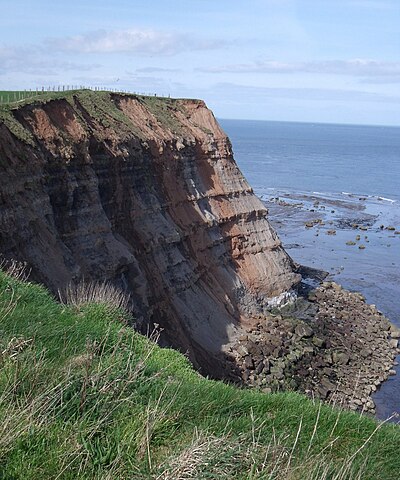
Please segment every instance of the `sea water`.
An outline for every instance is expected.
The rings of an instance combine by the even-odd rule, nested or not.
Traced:
[[[265,202],[270,212],[270,220],[280,236],[287,251],[296,262],[328,271],[331,279],[354,291],[359,291],[394,323],[400,327],[400,235],[393,233],[400,230],[400,127],[321,124],[259,121],[219,120],[232,143],[235,159],[257,195]],[[397,375],[386,381],[374,396],[378,418],[386,418],[394,412],[400,413],[400,368]],[[322,219],[325,226],[308,228],[304,224],[317,218]],[[350,240],[356,245],[346,245]],[[335,235],[327,234],[334,229]],[[386,227],[395,227],[394,231]]]

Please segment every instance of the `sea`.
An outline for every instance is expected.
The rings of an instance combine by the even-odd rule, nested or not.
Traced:
[[[232,142],[235,160],[257,195],[264,201],[269,211],[269,219],[279,235],[287,251],[296,262],[329,272],[329,278],[350,290],[360,292],[395,324],[400,327],[400,127],[261,121],[228,120],[220,119],[220,123]],[[374,395],[378,418],[400,422],[400,417],[391,415],[400,413],[400,368],[396,367],[397,375],[389,377]],[[316,220],[321,221],[310,228],[305,225]]]

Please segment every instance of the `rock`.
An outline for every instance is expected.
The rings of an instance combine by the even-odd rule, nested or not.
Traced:
[[[277,366],[272,366],[270,369],[271,375],[277,379],[279,380],[284,378],[284,373],[283,375],[284,370],[281,367]]]
[[[389,343],[392,348],[397,348],[398,346],[398,340],[397,338],[393,338],[389,340]]]
[[[314,332],[313,333],[313,329],[306,324],[300,324],[296,326],[295,331],[296,335],[300,337],[301,338],[308,338],[312,336]]]
[[[366,248],[365,245],[361,244],[361,246],[360,244],[358,248],[362,250]]]
[[[314,348],[310,346],[306,346],[305,348],[304,346],[303,352],[306,354],[314,353]]]
[[[353,246],[357,244],[353,241],[348,241],[347,240],[346,245],[351,246]]]
[[[244,364],[247,369],[254,369],[254,364],[252,359],[250,355],[248,355],[244,357]]]
[[[246,345],[247,351],[248,349],[249,354],[253,356],[262,354],[262,350],[260,346],[256,344],[253,340],[249,340]]]
[[[326,344],[326,340],[318,336],[313,336],[312,341],[314,345],[320,348],[323,348]]]
[[[332,392],[336,390],[336,385],[330,381],[332,380],[328,379],[330,378],[323,376],[320,382],[320,384],[323,388],[325,390],[329,393],[330,392]]]
[[[264,370],[264,365],[261,361],[255,368],[255,374],[258,375]]]
[[[332,356],[333,363],[337,363],[345,365],[348,364],[348,363],[350,359],[349,355],[343,352],[334,352],[333,351]]]
[[[392,376],[396,375],[396,370],[392,369],[390,369],[388,373],[388,374]]]
[[[394,325],[391,325],[390,328],[390,334],[393,339],[399,339],[400,337],[400,329]]]
[[[248,355],[249,353],[247,349],[244,345],[240,344],[236,349],[237,353],[242,357],[244,357]]]

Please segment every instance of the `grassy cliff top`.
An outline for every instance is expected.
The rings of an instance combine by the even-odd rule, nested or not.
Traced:
[[[176,133],[180,133],[181,127],[175,116],[176,111],[181,110],[184,102],[202,102],[195,99],[178,99],[121,92],[95,91],[89,89],[40,92],[16,91],[0,91],[0,126],[2,122],[19,140],[34,146],[34,139],[30,131],[20,123],[18,111],[24,107],[31,108],[43,106],[50,102],[59,101],[67,101],[75,110],[78,103],[90,116],[106,127],[112,127],[140,135],[130,121],[117,106],[118,99],[125,97],[133,98],[144,105],[146,109],[154,115],[164,127]]]
[[[5,479],[107,479],[308,479],[352,479],[373,480],[397,478],[400,467],[400,428],[394,425],[380,424],[369,418],[322,405],[296,393],[264,394],[254,390],[244,390],[198,376],[184,356],[175,351],[161,348],[126,325],[127,314],[107,300],[93,302],[75,301],[73,307],[57,303],[43,287],[0,273],[0,478]]]
[[[93,94],[99,96],[110,94],[140,98],[145,99],[155,99],[169,103],[175,102],[184,99],[177,99],[168,97],[153,95],[147,95],[135,93],[121,92],[115,92],[107,90],[77,89],[76,90],[54,91],[34,91],[20,90],[0,91],[0,108],[15,109],[20,107],[20,106],[32,103],[44,103],[50,100],[61,99],[68,99],[75,95],[89,95]]]

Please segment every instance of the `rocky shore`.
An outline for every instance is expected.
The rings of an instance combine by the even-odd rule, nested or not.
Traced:
[[[247,386],[259,388],[266,392],[273,392],[283,390],[295,390],[303,392],[310,396],[347,408],[375,414],[375,404],[370,396],[388,376],[395,373],[393,367],[396,355],[400,352],[397,340],[400,336],[400,331],[394,326],[372,305],[368,305],[361,294],[348,292],[335,282],[324,282],[318,287],[301,296],[293,303],[262,317],[257,325],[242,332],[228,348],[227,356],[231,364],[231,370],[239,382]]]

